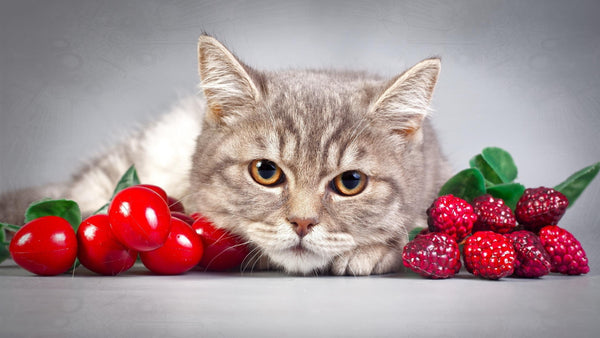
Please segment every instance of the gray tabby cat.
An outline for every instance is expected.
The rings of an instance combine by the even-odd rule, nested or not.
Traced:
[[[44,196],[70,198],[78,202],[85,213],[90,213],[107,201],[119,176],[133,163],[144,182],[161,186],[169,193],[182,199],[189,210],[198,211],[218,225],[243,237],[254,249],[242,268],[279,268],[294,274],[332,273],[338,275],[366,275],[392,272],[401,269],[401,251],[407,240],[407,231],[416,226],[426,226],[425,211],[449,173],[434,133],[427,119],[430,101],[440,69],[439,59],[427,59],[391,80],[356,72],[316,71],[259,72],[245,65],[214,38],[203,35],[199,41],[199,70],[204,97],[197,97],[186,100],[158,121],[120,145],[107,151],[86,166],[69,183],[7,193],[0,197],[0,220],[19,222],[27,203]]]

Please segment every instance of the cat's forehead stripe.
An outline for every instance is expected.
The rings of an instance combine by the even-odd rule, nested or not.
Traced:
[[[299,158],[299,143],[297,137],[293,134],[289,133],[285,133],[280,136],[280,147],[279,151],[280,153],[280,157],[283,161],[289,165],[293,163],[298,162]]]

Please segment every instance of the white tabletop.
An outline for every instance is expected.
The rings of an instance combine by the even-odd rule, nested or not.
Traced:
[[[0,328],[3,337],[186,337],[190,336],[207,337],[377,337],[381,336],[404,337],[595,337],[600,331],[600,278],[596,274],[573,277],[553,275],[534,280],[510,278],[494,281],[478,279],[463,271],[456,278],[445,280],[428,280],[409,272],[392,275],[364,277],[301,277],[272,272],[210,273],[195,271],[179,276],[152,276],[142,265],[116,277],[99,276],[79,267],[73,275],[39,277],[17,267],[9,260],[0,267]]]

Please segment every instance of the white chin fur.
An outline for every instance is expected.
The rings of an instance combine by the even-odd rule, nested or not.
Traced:
[[[291,250],[284,250],[286,251],[270,252],[267,253],[272,262],[282,267],[286,272],[291,273],[307,275],[308,274],[325,269],[329,264],[331,260],[329,258],[321,256],[311,252],[305,251],[301,253],[295,252]]]

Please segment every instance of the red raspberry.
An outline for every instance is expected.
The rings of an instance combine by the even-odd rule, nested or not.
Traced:
[[[514,270],[514,262],[516,258],[516,254],[510,239],[507,238],[500,234],[490,231],[480,231],[475,233],[466,240],[463,250],[463,257],[465,265],[468,271],[476,276],[488,279],[498,279],[512,274]]]
[[[454,239],[443,233],[429,233],[427,234],[419,235],[405,246],[402,255],[404,265],[419,274],[425,277],[435,279],[440,279],[452,277],[459,271],[461,266],[460,257],[460,253],[458,245]]]
[[[529,231],[521,230],[504,235],[512,240],[516,255],[514,275],[521,277],[532,278],[540,277],[546,275],[550,272],[551,266],[550,257],[546,251],[539,238],[533,233]]]
[[[550,256],[552,265],[551,271],[569,275],[585,274],[589,272],[588,260],[585,252],[580,243],[570,232],[555,225],[551,225],[541,228],[539,237],[542,244]]]
[[[473,199],[473,207],[474,211],[477,216],[477,220],[473,227],[473,232],[489,230],[499,233],[507,233],[513,230],[516,226],[516,219],[511,209],[506,205],[502,199],[492,197],[491,195],[487,194]]]
[[[543,226],[557,224],[564,214],[569,204],[567,197],[561,193],[551,188],[543,187],[531,188],[526,189],[516,205],[516,210],[515,214],[517,221],[525,227],[525,229],[537,233]]]
[[[471,233],[473,225],[477,218],[473,211],[472,206],[463,199],[450,195],[446,195],[437,198],[427,210],[429,230],[432,232],[438,232],[445,233],[460,243],[463,239]]]

